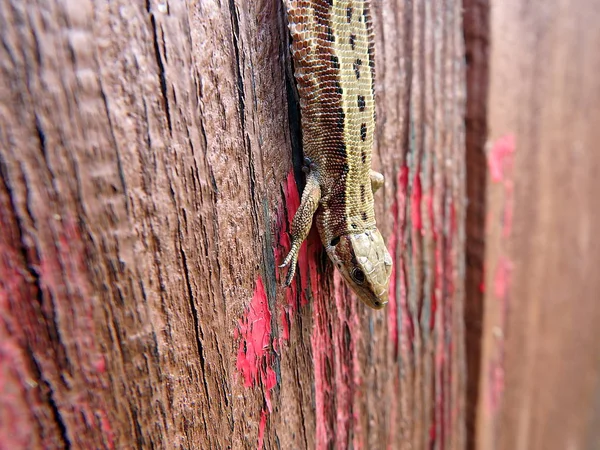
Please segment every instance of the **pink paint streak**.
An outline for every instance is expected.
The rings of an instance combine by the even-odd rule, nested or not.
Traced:
[[[109,449],[114,449],[114,432],[108,419],[106,412],[103,410],[98,410],[97,415],[99,416],[101,429],[106,440]]]
[[[360,323],[357,311],[358,301],[348,288],[339,272],[333,271],[333,297],[320,293],[315,297],[313,313],[313,332],[311,338],[313,357],[315,387],[316,449],[343,448],[351,438],[353,446],[360,449],[364,447],[364,434],[361,429],[357,414],[357,394],[362,383],[361,370],[356,342],[360,341]]]
[[[313,355],[313,362],[315,385],[316,442],[317,449],[328,448],[333,438],[333,429],[328,419],[331,415],[330,411],[333,407],[334,391],[330,376],[332,364],[333,346],[332,337],[329,333],[330,320],[326,301],[321,295],[314,297],[313,310],[313,331],[311,337],[311,343]]]
[[[512,269],[512,265],[506,256],[501,256],[499,260],[496,272],[494,283],[494,294],[500,301],[504,302],[507,297],[510,284],[511,275]]]
[[[398,344],[399,340],[398,329],[398,312],[397,285],[397,275],[402,272],[398,270],[398,265],[402,259],[397,256],[402,253],[402,249],[397,246],[402,245],[401,234],[405,224],[406,195],[408,183],[408,175],[409,171],[407,166],[403,166],[398,173],[397,178],[397,188],[396,198],[392,206],[393,224],[392,234],[388,239],[388,250],[394,261],[390,278],[389,293],[389,299],[387,308],[388,314],[388,334],[393,346],[394,359],[398,354]]]
[[[417,166],[415,173],[413,181],[411,196],[411,219],[413,228],[417,230],[421,231],[423,226],[422,223],[421,211],[422,191],[420,176],[420,170]]]
[[[490,366],[488,375],[489,383],[488,399],[487,404],[488,411],[493,414],[498,410],[503,395],[504,387],[504,371],[502,362],[503,358],[493,361]]]
[[[513,267],[508,250],[505,246],[501,246],[493,282],[493,293],[500,305],[498,313],[498,328],[503,331],[495,336],[495,345],[487,367],[488,382],[485,401],[489,414],[494,415],[498,411],[504,390],[504,333],[506,326],[510,294],[511,278]],[[516,145],[514,135],[510,134],[498,139],[494,144],[488,156],[488,164],[492,181],[497,183],[501,182],[504,202],[501,213],[502,225],[502,240],[508,239],[512,235],[513,217],[514,186],[513,175],[513,168]],[[486,233],[488,234],[492,231],[493,216],[488,216],[486,220]]]
[[[402,166],[399,171],[397,177],[397,184],[396,197],[392,206],[393,224],[392,234],[388,239],[388,249],[394,262],[390,279],[389,300],[387,307],[387,314],[388,335],[391,343],[394,361],[398,358],[400,337],[398,319],[400,311],[402,311],[403,325],[402,342],[406,344],[406,332],[407,305],[404,262],[402,256],[404,249],[404,243],[402,238],[406,225],[407,188],[408,188],[409,170],[407,166]],[[389,399],[390,418],[387,425],[388,429],[388,442],[392,443],[398,426],[397,419],[398,415],[399,385],[399,379],[394,376],[394,393]],[[400,289],[400,298],[398,298],[398,285]]]
[[[438,309],[438,298],[442,296],[443,283],[444,277],[444,264],[443,247],[438,242],[438,237],[443,234],[441,229],[438,229],[438,227],[435,215],[434,203],[435,199],[435,187],[432,186],[429,193],[426,196],[425,201],[430,218],[432,234],[432,238],[435,244],[435,250],[434,271],[435,275],[434,280],[434,288],[432,292],[430,320],[430,330],[434,329],[436,320],[436,316]]]
[[[504,174],[506,170],[512,171],[512,161],[515,148],[515,136],[511,134],[502,137],[497,140],[493,146],[488,156],[488,163],[491,177],[494,182],[500,182],[504,178]]]

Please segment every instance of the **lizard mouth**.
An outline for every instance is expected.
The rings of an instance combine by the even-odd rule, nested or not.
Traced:
[[[364,295],[360,297],[363,302],[368,306],[374,309],[379,310],[383,308],[387,305],[388,301],[388,296],[384,294],[387,292],[384,290],[379,294],[369,293]]]

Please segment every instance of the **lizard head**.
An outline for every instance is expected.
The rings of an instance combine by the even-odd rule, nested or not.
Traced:
[[[332,240],[327,247],[327,253],[346,281],[361,300],[368,306],[375,309],[381,309],[388,301],[388,290],[392,264],[392,259],[378,229],[357,233],[344,235]]]

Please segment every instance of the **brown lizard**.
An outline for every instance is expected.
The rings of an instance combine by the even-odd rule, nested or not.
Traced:
[[[383,175],[371,170],[371,157],[375,124],[374,65],[374,35],[368,0],[287,0],[288,22],[292,38],[291,50],[300,101],[302,134],[307,176],[300,206],[292,222],[292,246],[281,267],[290,266],[286,279],[286,287],[290,284],[294,275],[300,246],[308,235],[314,214],[320,236],[328,255],[352,289],[364,303],[373,308],[380,309],[387,303],[392,260],[381,234],[376,226],[373,193],[383,185]]]

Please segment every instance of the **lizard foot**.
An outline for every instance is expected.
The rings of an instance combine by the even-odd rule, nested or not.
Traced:
[[[297,243],[293,243],[290,251],[283,262],[279,267],[280,269],[289,265],[289,268],[286,277],[284,285],[285,287],[289,287],[294,277],[297,263],[299,248],[300,247]]]

